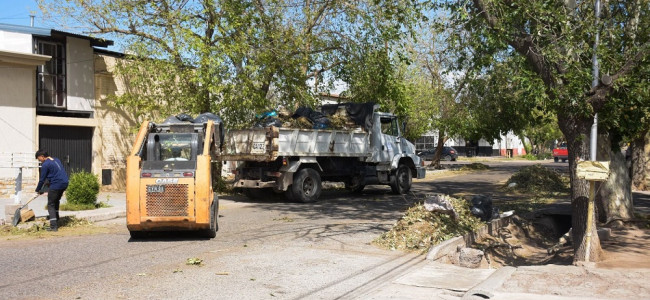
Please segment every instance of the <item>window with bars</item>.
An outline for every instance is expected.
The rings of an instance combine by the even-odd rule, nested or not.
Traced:
[[[38,67],[37,72],[37,95],[38,105],[42,107],[47,107],[66,108],[66,65],[65,48],[64,43],[36,40],[36,48],[37,54],[52,56],[51,60]]]

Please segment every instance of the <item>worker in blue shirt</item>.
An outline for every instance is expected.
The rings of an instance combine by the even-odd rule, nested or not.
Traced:
[[[35,155],[36,159],[41,162],[41,167],[40,178],[36,189],[36,193],[43,194],[41,190],[44,184],[46,179],[49,181],[48,204],[47,204],[50,226],[47,230],[50,231],[58,231],[59,208],[60,200],[69,183],[67,174],[63,167],[61,161],[57,158],[50,157],[46,151],[42,150],[38,150]]]

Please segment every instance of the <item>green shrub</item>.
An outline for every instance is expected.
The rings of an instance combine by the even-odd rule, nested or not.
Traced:
[[[83,171],[71,173],[69,185],[66,191],[66,197],[68,203],[75,204],[86,204],[94,206],[96,203],[100,187],[98,177],[94,174]]]
[[[527,154],[520,156],[524,159],[531,160],[538,160],[538,157],[532,154]]]

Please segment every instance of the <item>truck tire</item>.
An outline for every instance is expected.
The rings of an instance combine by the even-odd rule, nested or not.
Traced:
[[[559,162],[559,158],[558,157],[554,157],[554,162],[557,163]]]
[[[392,192],[396,194],[405,194],[409,192],[411,187],[412,181],[412,176],[410,168],[404,164],[400,164],[391,179],[391,183],[390,184]]]
[[[322,188],[321,183],[321,179],[319,173],[313,169],[309,168],[305,168],[300,170],[294,175],[293,182],[290,188],[293,198],[297,201],[305,203],[309,203],[317,201],[321,193]]]
[[[355,176],[348,179],[350,180],[345,181],[345,188],[349,191],[353,193],[361,193],[365,187],[365,185],[361,184],[362,180],[359,176]]]
[[[216,233],[218,230],[218,198],[215,194],[215,200],[214,200],[210,210],[210,228],[208,229],[203,230],[202,235],[208,238],[212,238],[216,237]]]
[[[443,159],[445,161],[452,161],[452,157],[449,155],[445,155]]]

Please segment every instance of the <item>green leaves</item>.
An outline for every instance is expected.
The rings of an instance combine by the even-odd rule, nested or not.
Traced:
[[[383,59],[376,56],[368,60],[363,55],[385,47],[400,46],[403,37],[413,33],[414,24],[424,18],[419,1],[396,1],[373,0],[350,2],[336,1],[235,1],[231,0],[173,1],[169,0],[155,1],[71,1],[59,0],[40,3],[55,15],[59,14],[86,26],[89,32],[118,38],[132,58],[118,69],[117,75],[123,77],[126,92],[117,97],[116,105],[148,117],[161,117],[181,111],[196,113],[207,111],[218,112],[230,128],[245,125],[256,112],[280,106],[314,105],[320,92],[330,90],[334,82],[341,79],[356,87],[374,82],[342,75],[353,74],[365,64]],[[385,99],[402,96],[404,89],[389,78],[375,90],[371,87],[359,87],[359,97],[366,99],[379,95]],[[391,76],[392,63],[382,63],[378,67],[383,69],[380,74]],[[393,108],[403,112],[407,111],[400,100]]]

